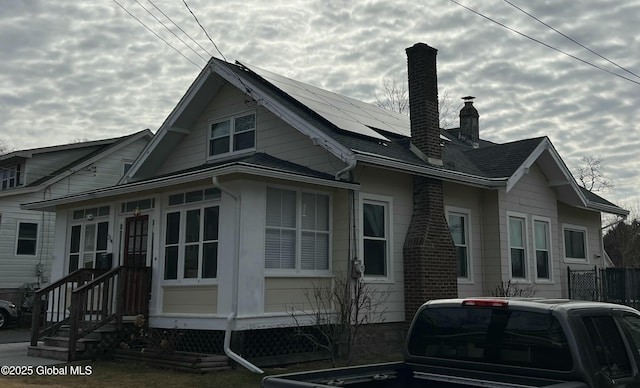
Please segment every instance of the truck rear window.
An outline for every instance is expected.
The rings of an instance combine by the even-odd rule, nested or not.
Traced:
[[[549,314],[512,310],[505,308],[463,307],[440,307],[423,309],[418,317],[409,340],[408,352],[414,356],[450,359],[563,371],[569,371],[572,367],[572,359],[565,335],[558,321]]]

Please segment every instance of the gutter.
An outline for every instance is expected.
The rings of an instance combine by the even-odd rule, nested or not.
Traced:
[[[335,181],[339,181],[341,176],[351,171],[356,167],[357,163],[357,159],[355,158],[351,158],[348,162],[346,167],[345,168],[338,171],[335,175]]]
[[[265,372],[231,350],[230,345],[231,336],[235,318],[238,310],[238,290],[239,286],[238,282],[239,272],[240,228],[241,214],[241,198],[219,183],[217,175],[212,178],[213,186],[217,188],[234,199],[236,206],[236,220],[235,243],[236,244],[232,282],[232,311],[227,318],[224,341],[224,351],[227,356],[236,362],[252,372],[261,374]]]

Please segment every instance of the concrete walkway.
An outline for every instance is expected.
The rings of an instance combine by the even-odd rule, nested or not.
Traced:
[[[27,356],[27,353],[29,342],[19,342],[17,343],[12,343],[0,344],[0,366],[15,366],[30,365],[34,366],[41,365],[51,365],[65,363],[62,361],[58,360]]]
[[[30,337],[30,329],[26,328],[8,328],[10,329],[0,330],[0,366],[36,365],[51,365],[64,363],[59,360],[31,357],[27,355]]]

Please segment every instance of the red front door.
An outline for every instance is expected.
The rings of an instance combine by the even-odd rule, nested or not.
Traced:
[[[123,314],[126,315],[148,314],[148,305],[150,293],[150,268],[146,268],[147,264],[148,228],[148,215],[144,215],[127,218],[125,222],[124,255],[123,262],[124,270],[121,280],[124,293],[123,307],[124,309]]]

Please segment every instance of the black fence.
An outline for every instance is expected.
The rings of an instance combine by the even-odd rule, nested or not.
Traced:
[[[640,307],[640,268],[595,268],[588,270],[573,270],[568,267],[568,287],[570,299],[608,302],[627,305],[639,309]]]

